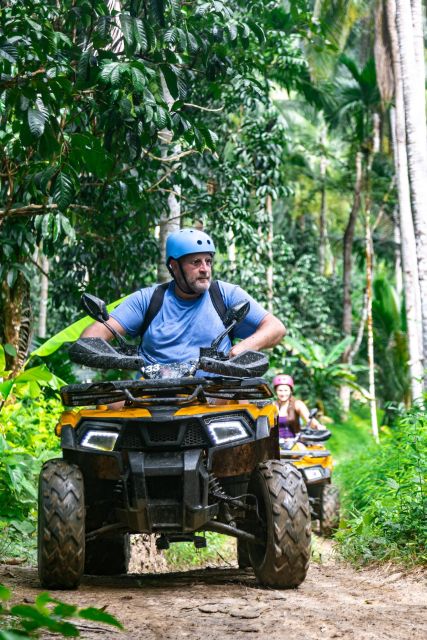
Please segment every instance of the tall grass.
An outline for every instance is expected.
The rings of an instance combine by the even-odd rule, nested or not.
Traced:
[[[380,445],[369,443],[353,457],[346,456],[338,467],[337,477],[343,493],[344,505],[344,521],[336,536],[343,556],[358,563],[366,563],[372,561],[383,561],[391,559],[409,564],[423,564],[427,562],[427,411],[415,408],[400,418],[395,427],[383,431]]]

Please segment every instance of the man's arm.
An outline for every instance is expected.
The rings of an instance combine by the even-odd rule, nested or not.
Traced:
[[[106,326],[99,322],[94,322],[82,332],[81,337],[87,338],[88,337],[97,337],[102,338],[108,341],[112,339],[113,335]],[[126,331],[122,325],[118,321],[111,317],[110,316],[108,323],[121,335],[125,335]]]
[[[286,329],[282,322],[276,317],[269,312],[263,319],[254,333],[249,337],[244,339],[237,344],[233,346],[229,353],[230,358],[244,351],[249,350],[259,351],[259,350],[276,346],[286,334]]]

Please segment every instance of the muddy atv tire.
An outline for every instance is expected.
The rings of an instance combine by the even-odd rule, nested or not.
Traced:
[[[249,551],[247,542],[237,539],[237,560],[239,569],[245,569],[251,567],[251,563],[249,555]]]
[[[130,538],[129,534],[116,534],[88,541],[86,545],[84,574],[109,576],[119,575],[127,573],[130,559]]]
[[[248,493],[257,496],[259,513],[264,525],[265,545],[248,544],[249,557],[257,579],[263,585],[273,588],[290,588],[299,586],[305,579],[309,564],[311,541],[311,524],[309,503],[307,491],[301,472],[291,464],[276,460],[270,460],[257,466],[249,480]]]
[[[38,571],[41,584],[44,588],[55,589],[72,589],[78,586],[83,574],[85,550],[85,521],[84,486],[82,473],[78,467],[61,459],[53,459],[44,464],[40,473],[39,482],[38,546]]]
[[[324,486],[322,494],[321,510],[320,525],[320,534],[326,537],[331,537],[338,528],[340,519],[340,502],[339,491],[337,487],[331,484],[328,484]]]

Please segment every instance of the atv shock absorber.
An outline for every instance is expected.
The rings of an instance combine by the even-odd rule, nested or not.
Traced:
[[[224,491],[220,483],[216,477],[210,472],[208,486],[209,494],[218,500],[222,501],[224,503],[229,503],[241,509],[252,511],[258,513],[257,507],[249,504],[242,499],[250,497],[252,499],[256,498],[250,494],[244,494],[240,496],[236,497],[232,497],[227,495]]]
[[[211,495],[218,499],[225,499],[229,497],[225,494],[219,481],[214,474],[210,473],[209,475],[208,490]]]
[[[209,476],[209,481],[208,485],[209,493],[212,496],[216,499],[220,501],[220,507],[225,520],[228,525],[235,527],[236,525],[234,518],[231,513],[229,504],[227,503],[231,501],[231,498],[225,494],[220,483],[216,477],[211,473]]]

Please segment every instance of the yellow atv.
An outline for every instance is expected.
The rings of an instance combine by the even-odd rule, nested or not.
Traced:
[[[310,554],[311,528],[308,495],[302,474],[294,465],[280,460],[275,409],[270,388],[262,376],[269,366],[266,356],[256,352],[246,352],[230,359],[216,349],[221,340],[248,313],[249,303],[245,302],[230,309],[224,321],[225,331],[208,347],[201,350],[198,362],[146,366],[136,349],[120,336],[116,336],[120,343],[116,348],[100,338],[79,339],[70,349],[70,356],[75,362],[98,368],[139,371],[144,378],[68,385],[61,389],[62,402],[68,407],[55,430],[61,440],[62,458],[50,460],[42,468],[39,485],[38,565],[41,584],[50,589],[77,588],[84,574],[113,575],[127,572],[129,557],[129,533],[156,534],[158,548],[166,548],[174,542],[193,541],[197,547],[206,546],[205,531],[215,531],[235,537],[248,554],[249,561],[260,583],[273,588],[296,587],[306,578]],[[108,325],[108,313],[102,301],[85,293],[83,300],[86,311],[95,319]],[[109,403],[125,402],[121,408],[108,408]]]
[[[324,443],[333,434],[328,430],[321,430],[311,429],[309,420],[307,427],[297,434],[295,438],[280,441],[280,459],[291,463],[302,472],[308,492],[312,519],[319,522],[320,533],[326,537],[330,537],[339,526],[340,514],[340,500],[338,487],[332,484],[333,461],[330,451],[325,448]],[[317,412],[313,409],[310,413],[310,420]]]

